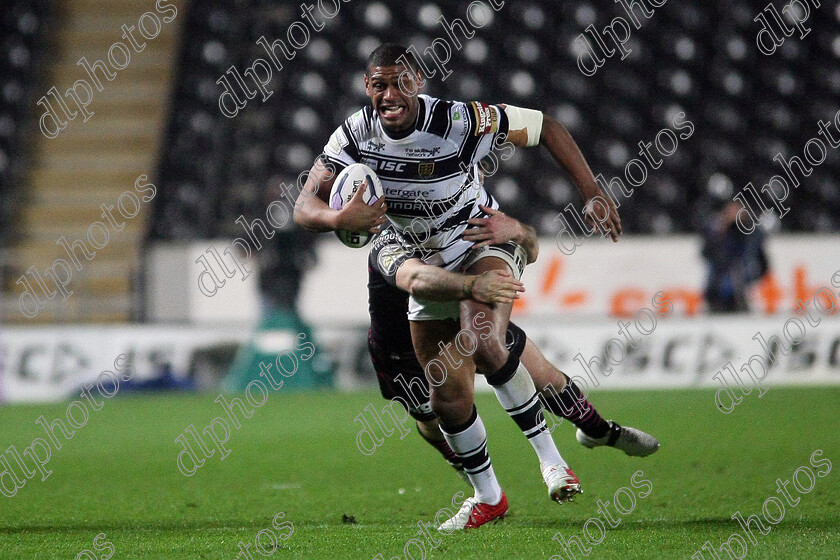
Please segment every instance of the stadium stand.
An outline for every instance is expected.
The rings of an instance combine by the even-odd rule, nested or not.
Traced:
[[[34,108],[27,106],[26,100],[32,98],[39,84],[35,77],[45,55],[43,40],[46,28],[49,24],[49,2],[43,0],[13,1],[0,15],[0,104],[0,291],[7,287],[6,283],[14,270],[4,250],[19,237],[17,220],[21,199],[21,181],[26,170],[28,143],[23,132],[24,124],[32,115]]]
[[[453,58],[449,79],[429,79],[426,92],[448,98],[484,100],[540,108],[564,122],[583,149],[596,175],[624,178],[624,165],[639,152],[638,142],[652,142],[659,131],[670,126],[673,115],[682,110],[698,128],[657,171],[649,170],[647,180],[620,209],[626,232],[663,234],[698,231],[711,215],[713,198],[730,197],[751,181],[760,186],[780,170],[771,160],[776,153],[799,156],[806,141],[817,134],[817,119],[830,120],[838,108],[831,103],[840,92],[840,37],[831,15],[809,21],[814,37],[804,41],[789,38],[772,59],[755,52],[756,15],[767,2],[717,1],[709,11],[667,4],[647,19],[636,9],[642,27],[632,30],[627,59],[606,58],[610,69],[586,78],[578,69],[573,41],[590,23],[600,28],[627,12],[610,0],[555,4],[551,2],[508,3]],[[158,237],[204,235],[219,223],[228,228],[243,207],[264,199],[267,187],[279,181],[289,182],[309,167],[333,128],[365,102],[360,75],[367,55],[381,40],[414,44],[421,53],[435,37],[445,36],[438,18],[464,18],[468,2],[449,3],[388,1],[342,4],[341,13],[274,77],[274,95],[263,104],[258,96],[232,120],[222,116],[217,105],[221,88],[213,83],[232,63],[242,70],[266,52],[255,42],[260,37],[285,39],[287,27],[301,16],[290,6],[268,1],[252,3],[256,10],[240,10],[241,3],[208,1],[193,9],[187,29],[189,47],[184,56],[162,180],[168,187],[156,210],[154,230]],[[557,233],[557,210],[579,199],[573,186],[556,172],[545,152],[520,150],[487,183],[508,212],[535,225],[543,235]],[[833,153],[801,192],[791,194],[791,212],[780,226],[789,231],[829,231],[840,226],[840,198],[833,179],[840,173],[840,159]],[[706,17],[716,20],[715,34],[700,33]],[[745,145],[751,157],[743,158],[735,148]],[[356,30],[347,41],[346,28]]]
[[[56,241],[63,235],[70,241],[85,240],[92,223],[103,220],[101,204],[115,205],[121,193],[133,189],[137,177],[145,173],[153,183],[158,161],[159,143],[167,109],[177,22],[162,27],[158,36],[146,42],[145,50],[134,55],[113,81],[105,81],[102,93],[93,88],[94,96],[89,108],[95,114],[85,123],[79,115],[52,140],[39,132],[40,107],[28,107],[27,136],[16,145],[28,147],[30,158],[19,180],[26,196],[17,197],[14,215],[18,224],[15,241],[9,244],[5,288],[11,292],[1,299],[6,320],[24,319],[18,306],[22,286],[15,283],[31,266],[43,272],[59,258],[68,259],[67,253]],[[139,316],[136,294],[140,275],[140,254],[144,237],[146,212],[142,209],[118,234],[111,234],[106,246],[87,262],[80,251],[76,252],[84,270],[73,270],[72,296],[62,303],[60,294],[27,322],[124,322]],[[117,0],[70,0],[50,3],[54,20],[49,34],[37,45],[49,47],[50,59],[43,59],[39,75],[46,77],[27,98],[37,100],[53,86],[62,92],[80,79],[90,79],[78,62],[84,55],[91,64],[98,60],[107,60],[110,46],[121,39],[121,25],[137,25],[137,6]],[[26,14],[26,2],[19,2],[2,17],[12,22],[14,13]],[[4,42],[5,58],[20,49],[15,36]],[[13,91],[14,80],[4,90]]]
[[[324,82],[303,92],[290,80],[298,77],[308,84],[306,72],[288,75],[280,71],[268,87],[276,92],[262,105],[257,98],[235,118],[226,118],[218,109],[219,87],[216,82],[233,65],[241,69],[266,52],[256,42],[261,36],[272,37],[284,32],[288,24],[298,18],[297,8],[287,4],[264,2],[203,2],[192,4],[186,19],[178,82],[160,169],[161,193],[157,200],[150,235],[152,241],[163,241],[244,236],[244,231],[236,222],[241,215],[250,223],[254,219],[266,220],[266,208],[273,200],[280,199],[282,185],[294,184],[300,172],[309,169],[314,157],[313,146],[322,139],[332,117],[331,104]],[[299,230],[289,219],[287,224],[273,235],[272,240],[261,239],[261,248],[255,252],[260,264],[260,284],[267,306],[293,311],[302,272],[313,264],[315,235]],[[311,62],[333,63],[332,46],[317,35],[301,54]],[[241,9],[246,5],[253,7],[254,11]],[[330,118],[321,117],[326,110]]]

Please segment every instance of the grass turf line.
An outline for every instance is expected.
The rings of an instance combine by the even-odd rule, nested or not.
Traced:
[[[239,541],[250,542],[282,510],[296,531],[270,558],[341,559],[403,558],[404,543],[418,534],[417,521],[430,521],[465,486],[414,430],[400,442],[396,431],[370,458],[359,453],[354,442],[360,425],[352,420],[371,401],[381,410],[385,402],[374,392],[346,394],[331,392],[285,393],[280,391],[229,437],[230,454],[223,462],[213,455],[191,479],[180,474],[175,462],[180,446],[173,441],[190,423],[201,429],[222,412],[214,394],[118,397],[90,416],[88,424],[54,453],[48,467],[54,473],[43,483],[37,475],[12,498],[0,497],[0,559],[75,558],[102,531],[117,550],[114,559],[236,559]],[[479,395],[477,402],[489,432],[489,448],[500,480],[510,499],[510,515],[504,522],[464,534],[444,536],[438,549],[428,549],[426,558],[566,559],[553,535],[581,536],[585,520],[598,516],[596,499],[608,500],[640,468],[654,488],[593,551],[588,558],[627,559],[688,559],[708,539],[715,547],[740,529],[732,513],[759,514],[765,498],[776,495],[776,478],[789,479],[818,447],[833,464],[832,470],[795,508],[787,507],[784,520],[750,546],[747,558],[840,558],[840,440],[834,427],[840,400],[840,388],[771,388],[762,399],[751,394],[728,416],[716,411],[711,390],[595,392],[591,399],[605,416],[649,431],[659,437],[663,448],[651,458],[630,458],[613,449],[583,449],[574,439],[574,429],[565,421],[554,433],[560,451],[581,479],[585,492],[574,504],[558,505],[549,501],[531,448],[491,395]],[[51,405],[17,405],[0,408],[0,448],[14,444],[19,452],[44,431],[33,422],[42,413],[49,420],[64,416],[66,403]],[[342,523],[343,514],[354,517],[356,524]]]

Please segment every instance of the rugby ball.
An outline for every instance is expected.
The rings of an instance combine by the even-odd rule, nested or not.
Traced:
[[[341,210],[353,197],[361,186],[363,182],[367,181],[367,188],[361,198],[369,205],[374,205],[383,195],[383,188],[378,177],[372,169],[364,164],[356,163],[345,167],[337,176],[333,184],[329,198],[329,206],[335,210]],[[353,248],[360,248],[369,243],[374,234],[367,232],[351,232],[337,229],[336,234],[343,244]]]

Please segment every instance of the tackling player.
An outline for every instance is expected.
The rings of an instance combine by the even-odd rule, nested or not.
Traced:
[[[369,352],[376,371],[383,398],[400,402],[416,420],[418,432],[431,445],[463,476],[463,467],[445,440],[429,403],[429,383],[414,353],[406,314],[409,293],[434,300],[456,300],[470,298],[487,303],[511,303],[524,288],[520,282],[497,271],[471,277],[427,265],[413,255],[416,251],[405,245],[393,228],[387,228],[374,240],[369,256],[369,308],[371,319],[369,334]],[[589,448],[605,445],[612,446],[631,456],[646,456],[658,451],[659,442],[647,433],[603,419],[578,388],[567,376],[552,365],[520,328],[511,322],[508,326],[506,341],[509,352],[518,356],[527,367],[537,387],[542,387],[541,395],[543,403],[553,414],[569,420],[578,428],[576,436],[579,442]],[[490,218],[470,220],[471,229],[465,230],[465,239],[482,243],[500,243],[516,239],[528,248],[528,263],[535,261],[538,248],[534,231],[500,212],[484,207]]]
[[[462,236],[469,219],[485,216],[479,205],[497,209],[497,203],[480,185],[478,162],[503,141],[522,147],[544,144],[558,163],[570,174],[587,203],[587,220],[617,241],[621,229],[617,211],[609,198],[603,196],[577,146],[560,123],[536,111],[507,106],[452,102],[417,94],[422,77],[416,69],[405,66],[409,54],[403,46],[387,44],[376,49],[369,58],[364,83],[372,105],[352,115],[333,135],[324,150],[324,159],[339,168],[359,161],[373,167],[382,182],[388,202],[368,207],[357,198],[337,212],[312,193],[330,186],[334,175],[324,165],[313,167],[295,209],[295,222],[314,231],[337,229],[378,232],[385,214],[407,241],[421,249],[424,263],[475,274],[496,270],[521,275],[525,250],[512,243],[474,248]],[[478,345],[472,359],[493,387],[498,399],[528,438],[538,456],[542,474],[553,500],[568,501],[581,489],[578,481],[558,452],[542,418],[542,409],[531,377],[516,355],[510,355],[504,342],[511,304],[488,304],[472,300],[436,302],[413,296],[409,299],[409,317],[415,351],[428,376],[440,350],[452,346],[461,328],[471,332]],[[473,404],[473,365],[465,360],[436,374],[441,383],[432,387],[431,404],[448,443],[460,458],[476,492],[451,521],[454,527],[476,526],[505,514],[507,501],[493,471],[486,445],[486,432]],[[596,201],[606,210],[605,218],[596,222],[591,215]],[[494,336],[487,336],[482,330],[487,321],[494,326]]]

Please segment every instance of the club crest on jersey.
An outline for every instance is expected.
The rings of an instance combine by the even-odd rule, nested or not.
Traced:
[[[498,129],[498,118],[496,113],[488,104],[480,102],[473,102],[469,105],[472,107],[475,116],[476,126],[473,135],[478,136],[490,133],[495,133]]]
[[[405,253],[400,245],[395,244],[384,247],[378,255],[378,261],[379,267],[384,274],[390,276],[395,272],[396,265],[399,257],[403,256]]]
[[[369,146],[370,149],[377,152],[381,152],[384,151],[385,146],[385,142],[380,142],[370,141]]]
[[[435,163],[433,162],[424,162],[418,164],[418,175],[421,177],[429,177],[433,175],[434,171]]]

